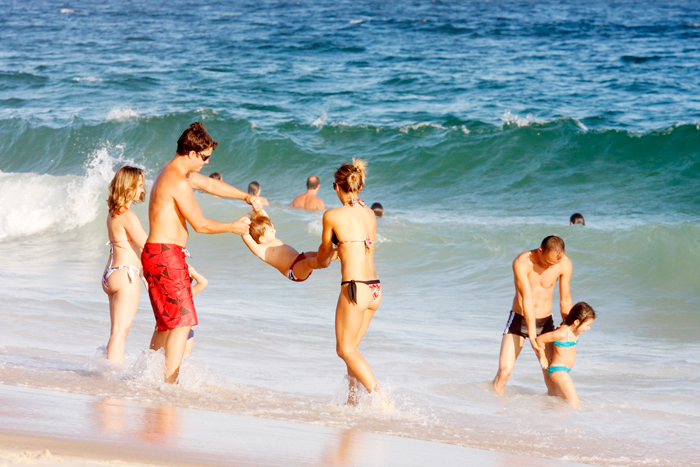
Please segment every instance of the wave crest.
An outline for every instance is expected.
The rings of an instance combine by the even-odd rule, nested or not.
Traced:
[[[106,187],[114,175],[113,165],[120,162],[128,162],[123,159],[124,145],[113,146],[106,144],[89,155],[85,163],[85,176],[67,175],[63,176],[43,175],[32,173],[0,173],[0,204],[5,207],[0,214],[0,242],[28,236],[52,232],[63,232],[83,226],[95,220],[104,203],[96,202],[102,197],[106,198]]]

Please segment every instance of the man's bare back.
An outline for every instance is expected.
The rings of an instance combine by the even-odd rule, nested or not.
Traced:
[[[311,193],[307,192],[298,196],[292,201],[291,206],[299,209],[312,210],[325,210],[325,204],[323,200]]]
[[[307,180],[307,191],[304,193],[298,196],[292,201],[291,206],[299,209],[312,210],[325,210],[325,204],[322,199],[317,196],[317,194],[320,188],[320,179],[316,176],[310,176]]]

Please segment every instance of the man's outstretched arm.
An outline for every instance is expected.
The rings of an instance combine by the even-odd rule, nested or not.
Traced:
[[[253,210],[258,211],[263,208],[259,197],[252,195],[222,181],[208,177],[198,173],[191,173],[189,177],[189,182],[193,189],[201,190],[216,196],[243,200],[253,207]]]

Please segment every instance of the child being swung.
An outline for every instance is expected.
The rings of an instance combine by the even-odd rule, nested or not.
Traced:
[[[241,238],[249,249],[264,262],[276,268],[289,279],[295,282],[303,282],[308,278],[313,270],[321,268],[316,259],[317,252],[308,252],[300,253],[292,247],[286,244],[276,237],[276,231],[269,217],[263,212],[252,216],[248,234],[243,234]],[[337,259],[337,250],[333,255],[332,260]]]
[[[556,395],[563,398],[575,408],[579,408],[579,398],[571,377],[569,373],[575,364],[576,356],[576,346],[578,342],[578,337],[584,332],[589,330],[596,317],[595,311],[586,302],[580,302],[572,307],[564,322],[556,330],[541,334],[536,340],[537,344],[541,346],[550,342],[554,344],[551,364],[547,365],[546,360],[541,362],[543,369],[546,369],[557,390]]]

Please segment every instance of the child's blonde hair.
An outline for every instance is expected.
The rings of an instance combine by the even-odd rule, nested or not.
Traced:
[[[352,158],[352,164],[343,164],[335,173],[335,184],[345,192],[348,193],[357,193],[362,190],[365,184],[366,171],[367,163],[361,159]]]
[[[249,226],[249,233],[250,235],[256,243],[259,243],[259,238],[264,235],[265,230],[266,226],[273,227],[272,223],[269,217],[262,215],[255,215],[251,218],[251,222]]]
[[[138,201],[134,199],[139,183],[143,177],[143,170],[132,166],[122,166],[115,174],[109,186],[109,195],[107,202],[110,216],[115,217],[123,212],[127,204],[132,201],[137,202],[141,202],[145,200],[145,189]]]

